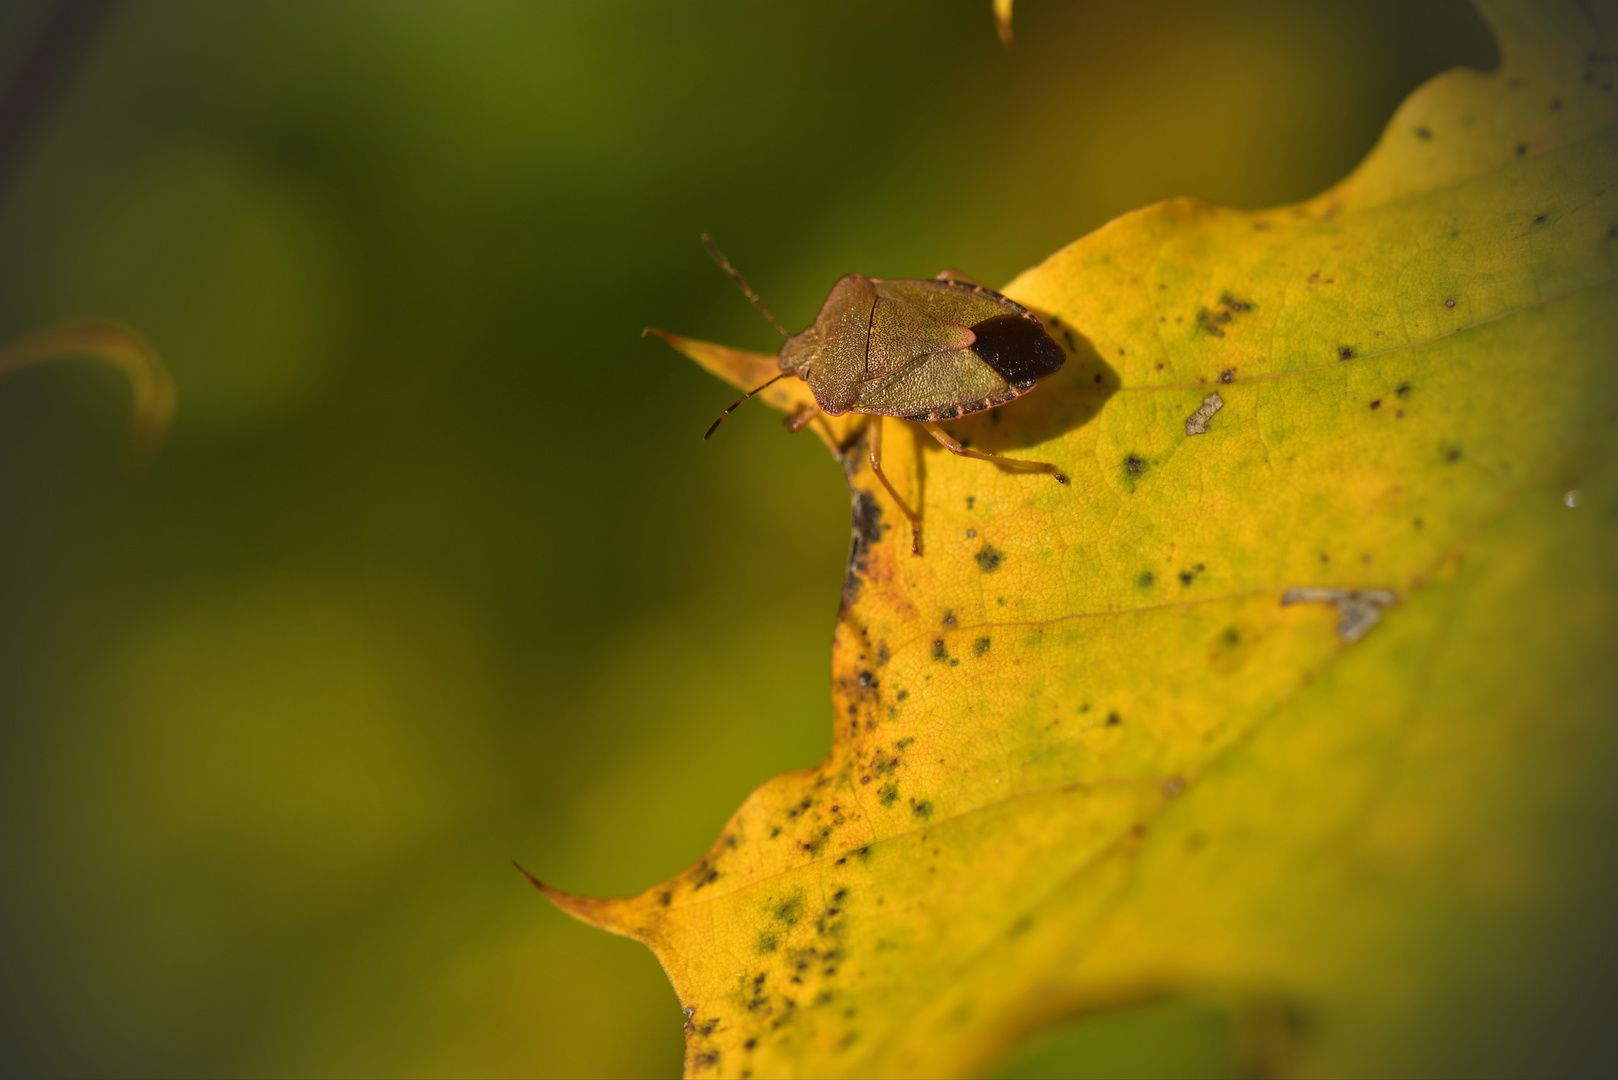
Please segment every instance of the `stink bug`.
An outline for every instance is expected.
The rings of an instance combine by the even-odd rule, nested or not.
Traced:
[[[1003,457],[964,447],[935,423],[988,410],[1017,398],[1063,366],[1066,357],[1035,314],[1003,295],[948,271],[931,280],[880,280],[852,273],[838,279],[814,323],[794,336],[778,322],[706,234],[701,238],[712,256],[786,340],[778,355],[781,373],[737,400],[716,419],[703,438],[708,438],[731,411],[768,386],[790,375],[804,379],[817,401],[788,418],[789,431],[801,430],[820,412],[833,416],[854,413],[869,415],[869,457],[873,472],[912,523],[912,552],[921,553],[921,518],[894,488],[881,468],[882,420],[887,417],[917,422],[950,452],[1019,470],[1045,472],[1064,485],[1068,478],[1053,464]]]

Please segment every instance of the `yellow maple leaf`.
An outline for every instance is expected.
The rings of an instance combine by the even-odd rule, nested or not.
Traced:
[[[902,515],[865,465],[863,416],[815,426],[843,463],[853,492],[855,536],[833,647],[834,748],[822,765],[768,781],[744,802],[707,855],[687,873],[625,900],[546,893],[573,915],[648,944],[688,1010],[688,1075],[964,1075],[983,1070],[1026,1035],[1064,1016],[1165,995],[1200,995],[1242,1010],[1330,1017],[1325,1033],[1263,1040],[1253,1068],[1319,1072],[1458,1059],[1439,1002],[1479,984],[1473,957],[1542,917],[1574,918],[1590,895],[1592,826],[1567,824],[1557,792],[1596,792],[1614,758],[1612,645],[1618,638],[1618,288],[1618,119],[1611,7],[1498,2],[1486,6],[1502,45],[1501,70],[1440,75],[1402,104],[1368,161],[1337,187],[1302,205],[1248,214],[1182,198],[1132,213],[1065,248],[1003,290],[1039,314],[1070,353],[1065,369],[1015,404],[947,426],[972,447],[1056,463],[1073,485],[956,458],[890,420],[885,468],[927,522],[925,557],[911,556]],[[675,347],[742,388],[776,374],[775,358],[665,335]],[[1548,938],[1496,965],[1502,980],[1559,960]],[[761,395],[788,412],[812,398],[790,378]]]

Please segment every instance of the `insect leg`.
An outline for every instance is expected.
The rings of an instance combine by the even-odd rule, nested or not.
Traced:
[[[949,451],[959,456],[989,461],[1018,471],[1041,471],[1051,474],[1059,483],[1068,484],[1068,478],[1053,464],[1004,457],[966,448],[935,424],[922,422],[921,426]]]
[[[980,285],[978,281],[952,268],[946,268],[938,273],[933,280],[944,281],[952,281],[961,282],[970,285]]]
[[[818,413],[818,406],[811,404],[805,404],[785,419],[785,425],[789,433],[795,434],[809,424]]]
[[[909,520],[912,527],[912,553],[919,556],[921,552],[921,541],[922,525],[919,513],[913,511],[890,482],[881,468],[882,416],[873,414],[869,423],[869,460],[873,472]]]
[[[852,438],[839,439],[837,434],[817,405],[807,404],[785,418],[785,425],[789,434],[794,434],[818,420],[821,430],[834,449],[835,454],[840,461],[852,445],[857,441],[859,432],[857,430]]]

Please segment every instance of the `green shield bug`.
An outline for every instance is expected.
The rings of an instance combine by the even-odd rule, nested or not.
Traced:
[[[788,418],[788,430],[799,431],[820,412],[833,416],[853,413],[869,415],[869,458],[873,472],[912,523],[912,552],[921,554],[921,520],[887,478],[881,467],[882,421],[887,417],[916,422],[953,454],[992,462],[1014,470],[1045,472],[1064,485],[1068,478],[1053,464],[1004,457],[966,448],[935,423],[984,411],[1012,401],[1061,368],[1067,358],[1036,315],[1005,296],[948,271],[931,280],[881,280],[850,273],[837,281],[813,324],[793,336],[774,317],[706,234],[702,235],[709,252],[755,306],[786,339],[778,355],[781,373],[736,401],[707,429],[706,440],[733,409],[777,380],[791,375],[804,379],[817,402]]]

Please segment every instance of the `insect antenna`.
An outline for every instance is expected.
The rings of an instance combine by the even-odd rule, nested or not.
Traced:
[[[758,387],[750,391],[727,408],[713,423],[703,437],[705,441],[711,436],[723,420],[727,416],[744,402],[761,391],[792,372],[782,372]]]
[[[710,236],[704,233],[700,238],[710,254],[720,266],[734,281],[753,304],[776,329],[785,337],[791,337],[789,333],[769,311],[758,296],[729,262],[713,241]]]

